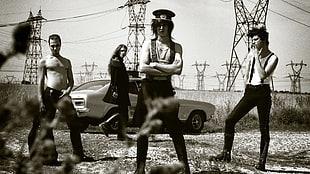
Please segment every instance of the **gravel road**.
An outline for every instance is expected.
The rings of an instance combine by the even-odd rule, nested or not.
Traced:
[[[254,173],[310,173],[310,137],[309,132],[271,132],[271,139],[269,153],[266,166],[267,172],[263,172],[257,171],[254,167],[258,159],[259,152],[260,134],[258,131],[236,133],[235,138],[232,155],[232,163],[215,163],[207,160],[207,158],[220,152],[223,145],[223,133],[207,133],[196,135],[185,135],[190,166],[193,173],[227,173],[245,173],[249,174]],[[120,174],[132,174],[135,168],[136,144],[131,147],[127,148],[123,142],[116,140],[116,135],[111,135],[107,137],[100,133],[87,132],[82,134],[84,149],[86,154],[94,157],[98,161],[92,162],[84,162],[77,165],[74,170],[74,173],[81,174],[97,173],[102,174],[106,173],[113,168],[117,168]],[[150,137],[149,147],[146,170],[150,170],[151,167],[173,163],[177,160],[173,144],[168,134],[157,134]],[[69,131],[55,130],[54,132],[57,149],[59,153],[59,160],[62,161],[65,157],[71,153],[71,144],[69,140]],[[11,138],[6,145],[16,153],[26,141],[27,134],[28,130],[21,130],[13,133]],[[52,173],[56,167],[44,166],[46,173]],[[24,156],[28,156],[27,145],[23,151]],[[4,165],[3,161],[0,165]]]

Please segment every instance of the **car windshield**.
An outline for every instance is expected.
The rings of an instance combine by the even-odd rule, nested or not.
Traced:
[[[95,80],[97,81],[92,81],[84,83],[73,89],[73,91],[88,90],[97,90],[101,88],[110,82],[110,80]]]

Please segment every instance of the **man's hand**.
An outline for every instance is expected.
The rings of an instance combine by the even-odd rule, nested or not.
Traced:
[[[255,47],[253,49],[252,47],[253,55],[254,56],[256,60],[259,60],[260,56],[261,56],[262,48],[259,50]]]
[[[69,93],[70,93],[68,89],[64,90],[61,90],[62,94],[59,98],[61,98],[67,95],[69,95]]]

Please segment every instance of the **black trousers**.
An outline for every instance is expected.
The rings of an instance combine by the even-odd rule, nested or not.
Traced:
[[[270,138],[269,125],[269,118],[271,106],[271,94],[270,96],[271,91],[269,85],[261,85],[255,86],[251,85],[247,85],[245,91],[244,95],[239,102],[228,116],[225,121],[225,139],[224,150],[231,151],[232,147],[236,123],[247,114],[250,110],[256,106],[258,111],[259,121],[261,136],[261,140],[260,151],[261,155],[267,155]]]
[[[32,128],[28,136],[28,141],[29,151],[31,152],[39,129],[43,119],[49,123],[55,118],[56,108],[55,106],[60,99],[59,97],[61,96],[62,92],[51,88],[47,87],[44,92],[44,97],[43,101],[45,106],[45,111],[41,112],[40,115],[37,116],[33,118],[33,123]],[[67,116],[66,117],[66,122],[70,131],[70,137],[74,154],[81,157],[84,155],[83,150],[83,148],[81,140],[81,135],[80,133],[85,130],[85,126],[83,125],[87,125],[89,124],[85,124],[85,122],[87,118],[79,118],[76,113],[75,109],[72,103],[68,106],[71,108],[65,108],[72,110],[73,115]],[[47,131],[44,137],[42,137],[44,141],[44,139],[49,139],[54,141],[53,129],[48,129],[45,131]]]
[[[148,79],[142,81],[142,88],[140,92],[138,97],[138,101],[135,113],[136,121],[138,121],[138,125],[141,126],[145,119],[147,112],[145,101],[149,99],[153,100],[160,97],[162,98],[166,98],[174,96],[174,90],[171,84],[170,80],[156,81],[158,80],[146,80]],[[179,161],[183,162],[185,166],[185,173],[188,174],[190,173],[190,170],[188,162],[186,149],[185,142],[182,131],[182,126],[181,122],[178,118],[178,110],[167,113],[163,113],[157,117],[163,121],[163,126],[167,129],[169,134],[173,141],[177,154]],[[136,174],[144,173],[146,159],[147,155],[148,145],[148,137],[144,136],[137,139],[137,167]]]

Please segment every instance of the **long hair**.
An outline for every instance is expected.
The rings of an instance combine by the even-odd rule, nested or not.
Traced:
[[[168,33],[171,40],[172,38],[172,36],[171,36],[173,28],[174,28],[174,23],[171,21],[163,21],[165,20],[158,21],[158,19],[152,19],[151,28],[152,31],[156,39],[158,37],[157,28],[158,25],[162,22],[166,23],[168,26]]]
[[[117,46],[115,50],[114,50],[112,55],[110,59],[110,61],[108,67],[108,72],[111,76],[111,63],[112,59],[117,57],[120,58],[120,51],[123,47],[124,48],[126,49],[126,53],[127,51],[127,46],[123,44],[121,44]]]

